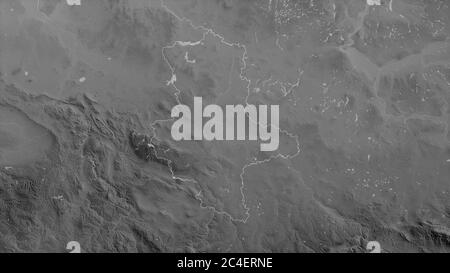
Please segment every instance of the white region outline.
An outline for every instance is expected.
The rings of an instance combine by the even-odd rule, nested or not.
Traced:
[[[251,80],[244,76],[244,72],[247,67],[247,47],[237,42],[231,43],[227,41],[224,37],[217,33],[213,29],[202,26],[197,26],[193,24],[192,20],[179,16],[166,5],[163,0],[160,1],[161,7],[165,10],[179,21],[187,23],[195,30],[201,30],[203,34],[201,39],[197,41],[174,41],[173,43],[162,48],[162,56],[171,71],[171,77],[166,84],[172,86],[175,90],[175,96],[177,103],[181,104],[179,97],[181,91],[176,85],[176,77],[175,68],[171,65],[164,52],[166,49],[170,49],[179,46],[183,47],[188,46],[195,46],[200,44],[205,40],[206,35],[210,34],[219,39],[222,44],[232,47],[236,46],[245,50],[240,60],[243,63],[239,77],[243,81],[247,82],[247,95],[245,99],[245,104],[248,105],[248,101],[250,94],[250,90]],[[247,200],[244,192],[245,186],[244,176],[246,168],[269,162],[274,159],[282,158],[283,159],[290,159],[294,158],[300,154],[300,147],[299,136],[282,129],[277,128],[283,133],[296,140],[297,152],[291,155],[286,155],[279,153],[264,160],[255,160],[248,163],[243,166],[240,173],[241,183],[240,189],[241,197],[241,204],[244,209],[244,218],[234,218],[230,213],[216,209],[214,206],[209,206],[205,205],[201,197],[203,190],[199,190],[195,196],[200,202],[200,207],[212,210],[215,214],[224,215],[229,218],[232,222],[239,222],[245,224],[251,216],[250,209],[247,205]],[[196,184],[200,184],[195,179],[180,177],[175,174],[171,164],[174,161],[160,156],[159,157],[155,149],[155,157],[162,160],[166,161],[173,180],[179,180],[183,182],[190,182]],[[161,120],[155,120],[151,125],[153,133],[151,140],[151,143],[155,137],[157,140],[155,125],[160,122],[165,122],[172,121],[173,117],[169,119]],[[288,92],[283,91],[284,96],[288,95],[294,87],[299,87],[301,74],[299,70],[299,77],[296,83],[292,84],[288,83],[288,85],[291,85]],[[263,127],[268,125],[259,125]],[[250,122],[254,122],[252,119]]]

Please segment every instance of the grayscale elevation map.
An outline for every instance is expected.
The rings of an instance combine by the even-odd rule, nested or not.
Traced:
[[[342,252],[347,253],[450,252],[450,0],[0,0],[0,252],[100,252],[229,253]]]

